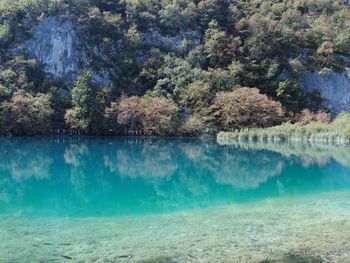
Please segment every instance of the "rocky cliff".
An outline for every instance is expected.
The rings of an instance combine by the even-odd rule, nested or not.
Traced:
[[[70,82],[75,79],[77,75],[87,68],[90,68],[90,64],[95,63],[89,57],[86,52],[82,47],[78,28],[68,19],[57,17],[46,17],[33,28],[31,38],[24,45],[30,57],[35,58],[43,65],[45,72],[52,76],[54,80],[62,80]],[[300,80],[300,85],[306,92],[310,93],[316,90],[319,92],[324,101],[322,106],[329,109],[334,113],[338,113],[342,111],[350,111],[350,69],[346,68],[344,71],[340,72],[329,70],[324,70],[320,72],[306,72],[301,75]],[[173,52],[177,52],[180,46],[186,42],[187,49],[192,49],[201,44],[201,38],[199,32],[183,32],[179,35],[173,36],[162,35],[157,29],[150,29],[141,35],[142,46],[153,47],[167,50]],[[94,78],[95,82],[102,84],[110,83],[110,77],[109,73],[110,69],[105,66],[100,66],[98,70],[94,74]],[[148,57],[140,51],[138,54],[142,57]],[[99,52],[98,47],[94,47],[94,53]],[[350,62],[345,57],[345,63]]]
[[[37,59],[43,65],[45,73],[51,75],[54,80],[63,80],[66,82],[70,82],[76,78],[76,76],[86,69],[91,69],[91,65],[97,63],[90,57],[99,57],[99,60],[109,60],[111,54],[103,54],[103,44],[100,46],[91,46],[90,44],[82,43],[79,28],[67,18],[55,17],[46,17],[33,28],[31,37],[24,45],[29,57]],[[179,35],[171,36],[161,34],[158,29],[150,29],[141,34],[141,43],[143,47],[154,47],[173,52],[187,52],[199,45],[201,41],[199,33],[191,31],[187,32],[181,32]],[[95,70],[93,78],[96,83],[101,84],[110,84],[109,68],[105,68],[106,63],[103,63]],[[115,53],[115,51],[123,48],[123,44],[121,40],[117,40],[113,48]],[[148,55],[138,52],[139,57],[135,60],[144,62]],[[184,46],[185,51],[180,51],[180,46]]]
[[[23,44],[30,58],[34,58],[42,64],[44,72],[50,75],[53,80],[59,80],[68,83],[72,81],[82,72],[87,69],[91,69],[91,64],[92,62],[88,55],[87,50],[84,50],[80,37],[79,31],[73,22],[66,18],[58,17],[46,17],[33,28],[31,38]],[[106,69],[102,68],[98,70],[93,71],[93,79],[96,84],[106,85],[110,84],[110,79]]]
[[[345,68],[345,71],[338,72],[330,70],[326,70],[318,72],[307,72],[303,74],[300,79],[302,88],[307,92],[318,91],[323,99],[323,107],[327,108],[333,113],[338,113],[342,111],[346,111],[350,112],[350,68]]]
[[[45,72],[52,75],[56,79],[66,78],[70,79],[80,72],[79,63],[79,59],[81,55],[78,49],[79,45],[79,39],[73,25],[70,21],[54,17],[47,17],[36,26],[33,30],[31,39],[26,42],[25,46],[30,56],[36,58],[44,67]]]

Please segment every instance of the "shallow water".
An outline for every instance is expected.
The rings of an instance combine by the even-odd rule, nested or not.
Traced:
[[[0,262],[266,262],[350,262],[350,149],[342,147],[320,147],[309,145],[297,147],[290,145],[243,145],[221,146],[212,141],[181,139],[42,138],[1,138],[0,143]]]

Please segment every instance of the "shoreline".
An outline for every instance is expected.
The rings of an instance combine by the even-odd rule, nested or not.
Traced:
[[[283,144],[324,145],[337,146],[345,145],[350,146],[350,138],[340,135],[328,135],[324,133],[317,133],[309,135],[305,135],[301,136],[295,134],[287,133],[269,134],[268,127],[265,131],[264,129],[258,130],[260,129],[243,130],[232,132],[219,132],[216,137],[217,141],[220,145],[231,145],[237,143],[250,143],[273,144]]]

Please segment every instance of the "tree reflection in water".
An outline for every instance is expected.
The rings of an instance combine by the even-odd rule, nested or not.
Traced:
[[[347,150],[342,148],[309,147],[258,145],[243,145],[221,146],[210,140],[184,139],[151,139],[131,138],[125,139],[103,138],[78,138],[61,137],[57,138],[0,138],[0,207],[2,211],[15,210],[20,206],[24,206],[27,213],[70,215],[121,215],[173,211],[179,209],[197,208],[236,202],[256,201],[269,197],[318,191],[331,191],[350,187],[350,157]]]

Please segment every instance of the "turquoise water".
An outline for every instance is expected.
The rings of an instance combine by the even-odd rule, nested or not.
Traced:
[[[349,211],[350,207],[350,152],[348,148],[304,146],[294,148],[287,145],[264,147],[250,145],[220,146],[215,141],[188,139],[156,139],[72,138],[61,137],[57,138],[0,138],[0,262],[48,262],[52,261],[117,262],[258,262],[275,257],[280,259],[274,262],[297,262],[296,258],[314,257],[320,263],[324,258],[328,262],[350,262],[348,237],[342,236],[350,233]],[[333,237],[334,245],[329,245],[329,237]],[[288,261],[288,255],[292,255],[292,260]]]

